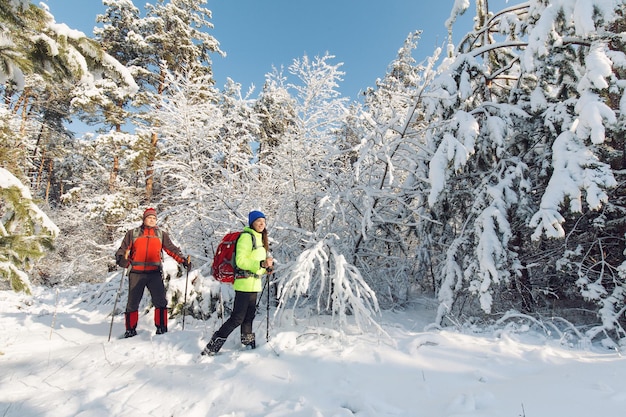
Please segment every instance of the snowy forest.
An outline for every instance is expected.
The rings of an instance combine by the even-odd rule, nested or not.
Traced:
[[[621,0],[533,0],[490,11],[487,0],[455,0],[447,25],[450,34],[447,44],[419,63],[414,56],[421,32],[409,33],[385,73],[354,102],[342,97],[337,89],[345,75],[336,56],[296,57],[288,67],[267,73],[260,91],[244,91],[234,79],[219,87],[212,78],[212,56],[223,53],[211,32],[211,13],[205,0],[156,0],[141,10],[130,0],[103,0],[107,12],[97,16],[95,33],[87,35],[56,21],[44,5],[31,4],[29,0],[0,0],[0,289],[29,292],[32,286],[72,286],[103,282],[116,268],[113,255],[128,228],[137,226],[146,207],[158,208],[159,224],[192,259],[195,277],[185,307],[180,292],[170,291],[172,313],[208,317],[216,308],[210,268],[215,248],[225,233],[243,228],[249,210],[260,209],[266,214],[276,269],[272,285],[278,313],[288,310],[307,315],[330,315],[339,328],[349,318],[364,328],[375,324],[380,309],[401,308],[421,296],[437,300],[436,326],[484,325],[520,315],[544,323],[567,323],[579,336],[609,344],[626,341],[626,282],[625,243],[626,117],[626,3]],[[474,12],[474,28],[457,43],[451,40],[456,16]],[[94,126],[92,133],[79,137],[71,132],[72,120]]]

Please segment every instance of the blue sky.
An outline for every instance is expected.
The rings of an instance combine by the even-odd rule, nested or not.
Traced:
[[[213,56],[213,69],[218,88],[223,86],[227,76],[242,85],[244,91],[253,83],[257,93],[262,87],[266,73],[271,72],[273,66],[286,68],[297,58],[307,55],[311,58],[329,53],[336,57],[331,63],[343,63],[342,70],[346,73],[340,89],[344,96],[356,99],[359,92],[375,84],[376,79],[382,77],[409,33],[416,30],[424,31],[415,55],[419,62],[430,55],[436,46],[442,46],[448,34],[444,25],[455,0],[264,0],[209,0],[206,7],[212,11],[214,29],[210,32],[220,43],[221,49],[227,53],[227,57]],[[101,0],[43,0],[49,7],[57,22],[62,22],[91,36],[96,15],[105,11]],[[475,9],[473,0],[471,6],[455,27],[454,37],[457,41],[470,28]],[[490,0],[492,10],[498,11],[506,4],[506,0]],[[133,0],[136,6],[145,4],[147,0]]]

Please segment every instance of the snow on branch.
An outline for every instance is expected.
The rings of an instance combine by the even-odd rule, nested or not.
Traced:
[[[30,280],[26,272],[33,267],[33,261],[45,255],[45,249],[49,249],[51,242],[59,233],[59,229],[38,206],[34,203],[29,189],[18,179],[6,169],[0,167],[0,240],[4,244],[0,244],[0,276],[9,281],[12,288],[16,291],[30,292]]]
[[[509,197],[515,193],[513,185],[515,178],[521,173],[516,168],[512,168],[495,186],[488,187],[488,196],[490,203],[479,215],[474,225],[477,238],[476,254],[477,264],[477,271],[471,274],[473,278],[469,287],[470,291],[478,293],[482,310],[490,314],[492,306],[492,284],[498,284],[509,278],[510,274],[507,268],[513,254],[506,251],[512,236],[511,226],[506,215],[510,207],[518,199]]]
[[[442,279],[441,286],[438,292],[439,305],[436,313],[435,323],[440,324],[443,320],[450,312],[454,303],[457,292],[462,288],[463,274],[460,263],[460,258],[464,247],[467,243],[467,237],[462,234],[450,244],[445,255],[445,262],[442,268]]]
[[[59,55],[61,49],[65,50],[70,65],[71,65],[81,73],[82,77],[81,82],[92,86],[99,75],[95,74],[96,70],[91,68],[88,62],[87,57],[107,68],[109,73],[115,74],[125,86],[125,93],[129,95],[135,94],[139,89],[130,70],[113,57],[104,51],[99,43],[87,37],[83,32],[69,28],[65,23],[56,23],[53,16],[48,12],[46,7],[48,18],[46,29],[50,32],[50,36],[43,33],[35,37],[40,39],[46,43],[50,49],[50,55],[54,57]]]
[[[285,309],[289,300],[294,298],[292,307],[294,311],[303,298],[314,297],[317,313],[329,311],[340,328],[346,327],[348,323],[348,315],[352,315],[358,328],[362,330],[366,325],[372,325],[380,331],[384,332],[372,317],[380,311],[375,292],[368,285],[357,268],[346,261],[345,257],[333,249],[326,240],[321,240],[314,245],[303,251],[292,265],[281,274],[284,278],[279,279],[279,289],[278,294],[279,304],[276,315]]]
[[[34,229],[37,231],[55,238],[60,233],[59,229],[41,209],[34,203],[32,195],[29,189],[18,179],[6,169],[0,167],[0,189],[11,189],[11,188],[19,190],[20,198],[26,203],[26,207],[30,217],[37,221],[36,222],[40,225]],[[4,210],[8,211],[8,207]]]
[[[470,157],[474,152],[474,147],[476,139],[479,133],[479,126],[477,120],[470,114],[463,111],[458,111],[450,123],[452,132],[448,132],[444,133],[442,140],[430,162],[429,169],[429,181],[431,185],[431,190],[428,201],[431,206],[435,204],[439,195],[444,188],[445,184],[446,172],[451,166],[454,171],[458,171],[466,164]]]
[[[544,232],[547,237],[564,237],[564,232],[562,224],[565,220],[559,212],[560,203],[569,200],[569,208],[571,212],[583,212],[582,191],[586,192],[586,201],[590,208],[594,210],[600,208],[601,204],[609,200],[604,189],[616,186],[616,182],[609,166],[599,161],[597,157],[581,142],[579,137],[570,130],[560,134],[555,141],[553,147],[553,173],[541,201],[540,209],[533,216],[529,225],[536,228],[531,238],[537,241]]]

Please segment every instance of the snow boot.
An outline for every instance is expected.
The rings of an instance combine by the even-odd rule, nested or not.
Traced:
[[[130,329],[126,331],[124,335],[124,338],[128,338],[133,337],[137,335],[136,329]]]
[[[137,335],[136,329],[138,321],[138,311],[133,311],[131,312],[125,312],[125,321],[126,331],[124,335],[125,338],[133,337]]]
[[[167,326],[168,316],[167,308],[155,308],[154,319],[155,324],[156,328],[156,333],[157,335],[166,333],[168,330]]]
[[[249,350],[251,349],[255,349],[256,346],[255,341],[255,333],[250,333],[248,334],[242,334],[241,337],[241,343],[245,348]]]
[[[219,337],[214,334],[210,341],[206,346],[202,352],[201,354],[210,356],[214,355],[219,352],[219,351],[224,344],[226,340],[226,338]]]

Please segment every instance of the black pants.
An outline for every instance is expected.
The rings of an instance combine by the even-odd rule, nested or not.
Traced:
[[[129,291],[128,300],[126,308],[126,312],[137,311],[140,303],[143,296],[144,290],[147,287],[150,293],[153,305],[157,308],[167,308],[167,302],[166,293],[161,273],[158,269],[157,271],[144,273],[132,272],[129,275]]]
[[[232,313],[228,320],[215,332],[214,337],[226,338],[239,326],[241,326],[241,334],[243,335],[252,333],[253,327],[253,322],[256,312],[256,302],[258,294],[257,292],[244,292],[236,291],[235,294],[234,304]]]

